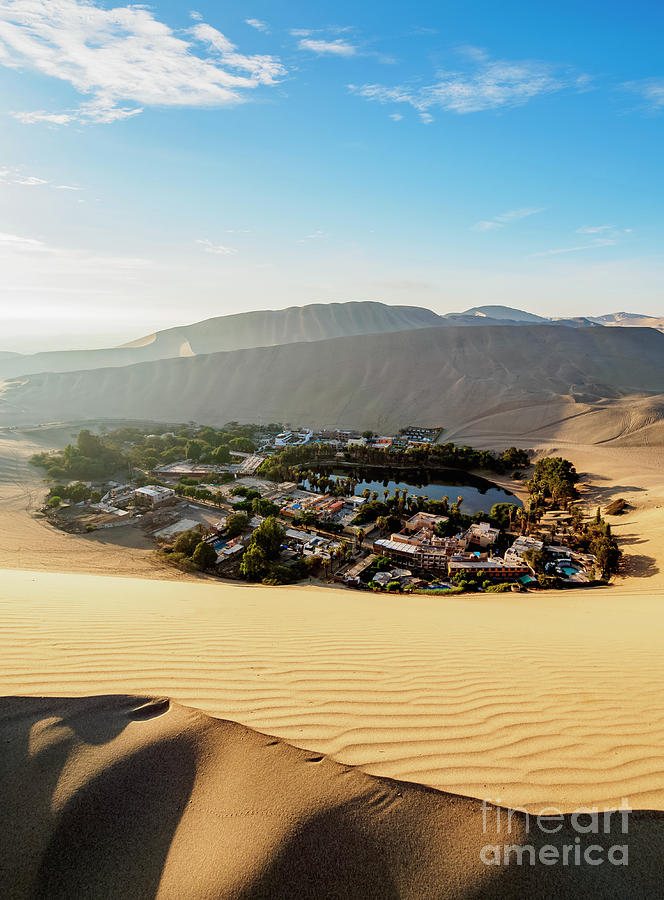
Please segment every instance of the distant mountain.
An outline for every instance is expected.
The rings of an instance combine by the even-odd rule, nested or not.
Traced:
[[[618,312],[595,317],[593,317],[593,321],[611,324],[627,323],[631,324],[634,322],[642,322],[646,320],[652,320],[654,317],[634,313],[624,312]]]
[[[517,309],[498,305],[485,305],[468,309],[459,314],[451,313],[446,317],[470,316],[503,322],[506,320],[511,323],[542,323],[550,321],[544,317]]]
[[[388,431],[409,423],[443,423],[449,436],[459,432],[524,437],[552,427],[557,435],[567,422],[575,439],[609,440],[661,421],[664,408],[664,336],[651,329],[573,328],[552,324],[519,326],[439,327],[233,351],[75,373],[33,375],[6,386],[0,397],[0,424],[116,419],[219,424],[229,420],[256,422],[287,421],[316,426],[365,427]]]
[[[346,336],[401,331],[439,325],[441,317],[427,309],[408,306],[394,306],[369,301],[341,303],[316,304],[273,311],[257,311],[212,318],[190,325],[172,328],[154,333],[117,348],[94,350],[42,352],[30,355],[0,354],[0,378],[11,378],[41,372],[63,372],[131,365],[140,362],[297,342],[308,342]]]
[[[592,321],[601,325],[613,327],[649,327],[664,332],[664,317],[655,317],[632,313],[624,312],[615,313],[592,318]]]

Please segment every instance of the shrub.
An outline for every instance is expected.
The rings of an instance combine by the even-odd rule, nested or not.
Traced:
[[[59,507],[62,501],[60,496],[54,494],[48,501],[48,506],[51,508],[55,508]]]

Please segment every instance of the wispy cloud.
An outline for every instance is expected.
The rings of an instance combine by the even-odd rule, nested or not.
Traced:
[[[196,243],[201,246],[205,252],[218,255],[235,255],[239,252],[236,248],[214,243],[208,239],[197,239]]]
[[[458,114],[462,114],[520,106],[539,96],[550,94],[569,88],[586,89],[589,78],[539,61],[491,60],[481,48],[465,47],[459,51],[465,63],[461,70],[440,72],[433,83],[423,85],[416,83],[394,86],[376,84],[348,85],[350,91],[367,100],[385,103],[409,104],[425,122],[431,121],[432,112],[437,109]]]
[[[49,184],[48,180],[32,175],[26,175],[19,169],[4,167],[0,167],[0,184],[9,184],[25,186],[41,186]]]
[[[325,232],[319,229],[303,238],[299,239],[298,243],[303,243],[315,240],[321,239],[327,236]]]
[[[153,263],[145,258],[107,255],[76,248],[61,247],[33,237],[8,233],[0,233],[0,256],[5,260],[20,260],[23,268],[26,264],[25,257],[31,257],[30,265],[41,265],[58,266],[67,271],[74,269],[79,272],[86,271],[97,273],[103,270],[114,272],[121,270],[130,273],[150,267]],[[25,268],[26,273],[31,269]]]
[[[660,77],[627,82],[623,84],[623,88],[640,96],[643,102],[643,107],[651,112],[658,112],[664,110],[664,77]]]
[[[507,225],[520,220],[544,211],[545,207],[523,207],[510,210],[494,217],[492,220],[483,220],[476,223],[473,227],[475,230],[484,231],[500,229]]]
[[[258,19],[254,18],[248,18],[244,20],[246,24],[255,29],[264,33],[270,33],[270,26],[266,23]]]
[[[587,244],[549,250],[535,255],[555,255],[582,251],[610,246],[614,246],[617,242],[615,239],[603,238],[601,239],[597,239]]]
[[[0,166],[0,184],[5,184],[32,187],[39,187],[46,186],[54,189],[61,190],[80,191],[82,188],[70,185],[60,185],[52,184],[50,180],[33,175],[29,175],[24,172],[22,168],[4,166]]]
[[[586,243],[548,250],[534,255],[538,256],[546,256],[573,253],[617,245],[623,235],[631,233],[632,228],[619,228],[613,225],[599,225],[597,226],[583,226],[576,229],[576,234],[589,236]]]
[[[248,91],[263,85],[272,85],[285,75],[285,68],[276,57],[242,54],[221,32],[199,20],[185,35],[179,36],[147,7],[128,6],[106,9],[86,0],[14,0],[0,4],[0,65],[31,68],[44,74],[70,83],[80,94],[91,98],[75,108],[62,111],[39,110],[15,113],[16,118],[27,124],[42,122],[54,125],[67,125],[75,122],[108,123],[138,115],[146,106],[216,107],[233,105],[245,101]]]
[[[299,49],[309,51],[318,55],[326,55],[346,57],[355,56],[358,51],[358,47],[343,39],[328,40],[309,38],[304,38],[300,40],[298,45]]]
[[[0,250],[6,249],[23,252],[49,252],[48,246],[43,242],[36,239],[23,236],[0,232]]]

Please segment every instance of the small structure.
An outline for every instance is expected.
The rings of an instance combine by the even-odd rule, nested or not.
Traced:
[[[500,529],[492,527],[488,522],[472,523],[466,533],[467,538],[469,542],[477,545],[483,548],[493,545],[500,535]]]
[[[514,562],[523,560],[523,554],[528,550],[542,551],[544,546],[543,542],[531,536],[525,535],[521,535],[515,540],[510,548],[506,551],[505,556],[506,561]]]
[[[170,488],[154,485],[148,485],[135,490],[135,499],[136,503],[153,508],[158,507],[173,501],[176,495],[174,490]]]
[[[406,521],[405,526],[405,530],[412,533],[424,529],[434,532],[438,525],[447,523],[450,517],[423,512],[417,512]]]
[[[450,576],[460,573],[481,577],[492,580],[498,579],[506,581],[516,580],[523,575],[531,574],[530,568],[524,563],[508,562],[500,557],[491,557],[487,559],[476,558],[472,559],[463,559],[453,558],[449,561],[448,568]]]

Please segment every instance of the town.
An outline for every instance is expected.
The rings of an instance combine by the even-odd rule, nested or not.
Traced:
[[[160,557],[181,569],[270,584],[287,584],[313,578],[376,591],[447,593],[541,589],[606,582],[617,570],[621,552],[601,511],[586,515],[578,504],[577,475],[569,460],[549,456],[532,463],[529,452],[512,447],[500,454],[441,442],[442,427],[406,427],[393,435],[346,431],[230,423],[219,429],[198,426],[122,427],[94,434],[86,428],[62,451],[37,455],[32,462],[45,469],[51,486],[43,511],[57,527],[77,533],[132,526],[150,536]],[[487,511],[463,512],[464,495],[431,497],[436,473],[455,471],[468,492],[497,487],[476,473],[496,473],[527,494],[524,503],[508,492]],[[422,488],[403,481],[416,476]]]

